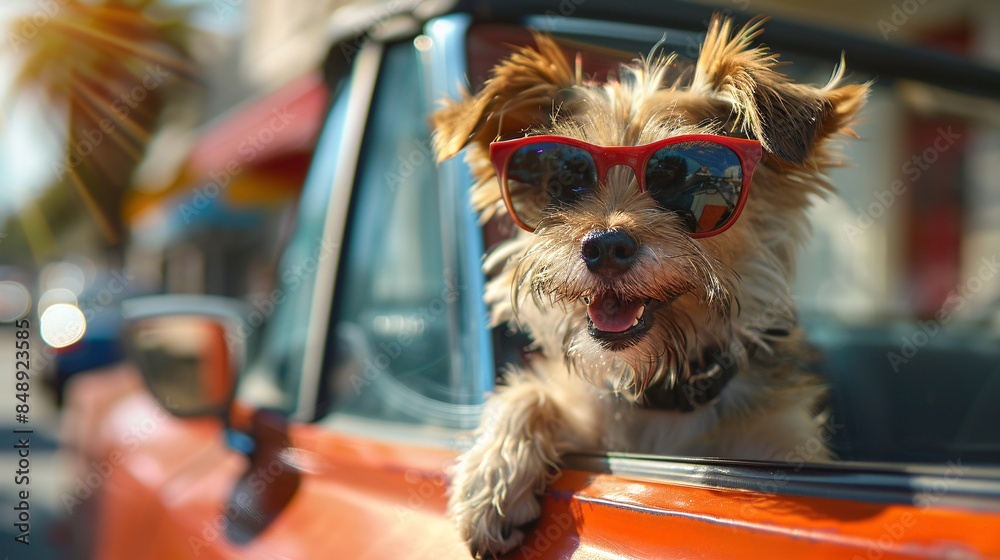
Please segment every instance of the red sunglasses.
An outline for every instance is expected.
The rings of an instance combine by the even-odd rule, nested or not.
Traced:
[[[678,136],[639,146],[605,147],[562,136],[535,136],[490,143],[490,157],[499,178],[503,199],[512,218],[523,229],[533,233],[550,209],[562,205],[571,205],[597,190],[599,183],[606,182],[609,169],[622,164],[631,168],[637,179],[639,189],[653,198],[662,210],[680,215],[690,236],[694,238],[707,237],[723,232],[735,222],[746,202],[753,171],[762,156],[760,141],[704,134]]]

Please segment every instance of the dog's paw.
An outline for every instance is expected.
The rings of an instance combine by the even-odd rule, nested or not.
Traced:
[[[535,476],[520,476],[506,469],[489,469],[482,463],[476,468],[456,473],[449,503],[449,515],[456,525],[462,538],[475,558],[486,559],[495,558],[516,548],[522,543],[525,537],[524,527],[538,518],[541,512],[540,502],[534,492]],[[460,471],[468,462],[459,465]]]
[[[506,503],[496,503],[496,500],[479,500],[453,501],[450,510],[462,537],[474,557],[483,559],[496,558],[520,546],[524,540],[525,532],[524,527],[536,519],[541,512],[541,505],[535,495],[529,492],[515,501]]]

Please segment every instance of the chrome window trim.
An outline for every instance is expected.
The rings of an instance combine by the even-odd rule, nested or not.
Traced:
[[[886,463],[843,462],[809,463],[757,461],[609,453],[605,454],[575,454],[566,457],[564,468],[592,473],[605,473],[639,480],[704,488],[746,491],[770,495],[801,496],[880,503],[926,505],[1000,512],[1000,468],[966,465],[960,462],[941,465],[901,465]]]
[[[548,15],[529,15],[524,18],[524,26],[557,35],[582,35],[595,38],[616,39],[626,38],[630,41],[646,41],[651,46],[661,43],[666,46],[665,52],[673,50],[690,59],[697,57],[704,33],[680,29],[666,28],[652,24],[631,23],[607,20],[596,20],[547,14]],[[681,52],[680,46],[687,47],[687,52]]]
[[[313,303],[309,318],[297,399],[292,419],[306,423],[314,418],[323,366],[333,298],[347,220],[361,146],[383,50],[382,43],[367,41],[357,54],[354,65],[342,138],[355,141],[341,141],[335,156],[336,164],[322,235],[322,245],[337,247],[337,254],[320,262],[317,268],[313,290]]]
[[[441,224],[444,247],[458,247],[458,261],[445,265],[459,268],[466,285],[458,287],[466,293],[463,306],[453,310],[449,318],[452,322],[452,348],[475,348],[478,355],[468,356],[452,352],[453,385],[463,394],[471,395],[469,402],[462,404],[481,404],[487,392],[492,391],[495,374],[492,337],[488,324],[488,312],[482,297],[485,281],[481,266],[481,258],[485,251],[483,244],[482,229],[472,208],[470,190],[473,180],[470,169],[461,156],[440,163],[439,185],[441,190],[442,216],[457,216],[457,224],[449,222]],[[425,34],[433,40],[429,58],[431,104],[444,97],[456,99],[462,96],[460,85],[467,82],[466,36],[473,19],[468,14],[453,14],[431,20],[425,27]],[[467,331],[474,340],[463,340],[457,337]],[[453,251],[445,250],[446,259],[453,255]],[[436,107],[430,105],[428,112]]]

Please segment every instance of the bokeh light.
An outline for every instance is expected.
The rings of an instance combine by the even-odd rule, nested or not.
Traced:
[[[38,299],[38,312],[41,316],[49,306],[59,303],[69,304],[75,307],[79,306],[76,295],[72,290],[65,288],[52,288],[44,292]]]
[[[0,322],[13,322],[23,317],[30,311],[32,299],[30,292],[23,284],[13,281],[0,281]]]
[[[78,295],[82,292],[86,285],[86,274],[77,264],[66,261],[62,261],[47,265],[41,272],[40,277],[40,284],[42,289],[59,288],[64,288],[70,290],[73,294]]]
[[[56,303],[47,307],[41,316],[39,330],[41,336],[45,343],[54,348],[62,348],[72,345],[82,338],[86,330],[86,320],[81,310],[74,305],[67,303]]]

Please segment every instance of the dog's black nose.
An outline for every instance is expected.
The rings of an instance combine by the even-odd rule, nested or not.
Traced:
[[[625,271],[633,262],[639,249],[639,243],[633,236],[621,229],[614,229],[610,230],[594,230],[587,234],[582,241],[582,258],[591,272],[618,273]]]

